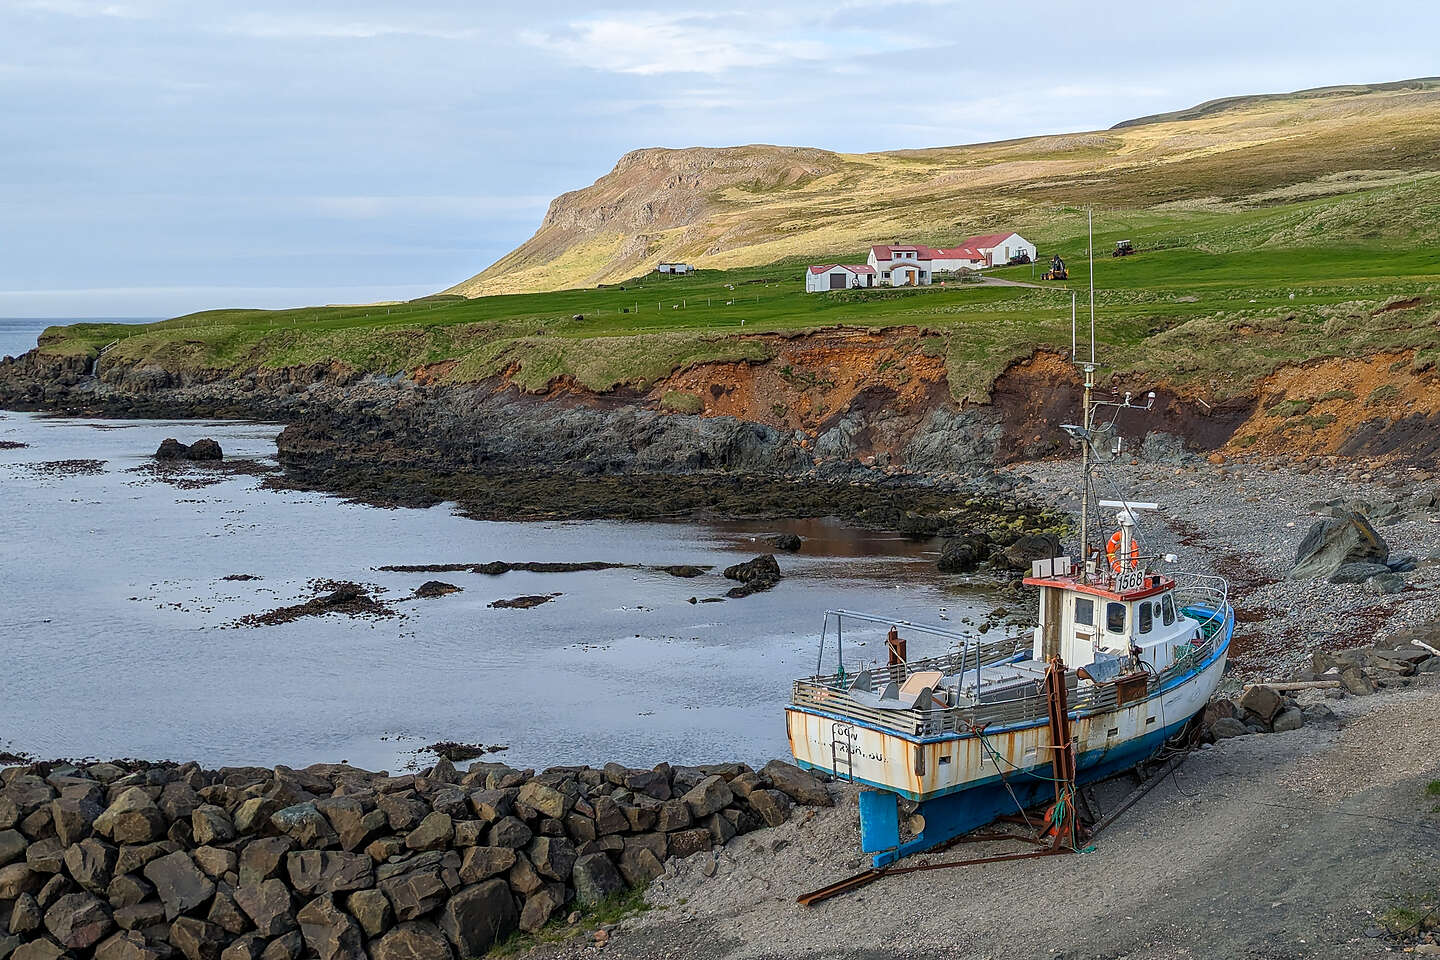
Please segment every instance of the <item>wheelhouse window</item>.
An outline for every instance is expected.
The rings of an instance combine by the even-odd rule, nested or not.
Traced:
[[[1171,596],[1167,594],[1163,599],[1162,608],[1162,616],[1164,625],[1169,626],[1173,624],[1176,619],[1176,615]]]
[[[1107,604],[1106,617],[1106,627],[1108,632],[1119,634],[1124,633],[1126,624],[1126,604],[1118,602],[1111,602]]]
[[[1138,629],[1140,633],[1145,634],[1150,632],[1153,628],[1153,618],[1151,605],[1148,603],[1140,603],[1138,610]]]
[[[1094,626],[1094,601],[1088,598],[1076,597],[1074,608],[1074,621],[1077,625]]]

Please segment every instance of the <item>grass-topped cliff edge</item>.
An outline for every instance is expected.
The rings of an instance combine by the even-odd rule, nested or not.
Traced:
[[[500,376],[528,391],[542,391],[563,377],[591,391],[646,390],[673,373],[706,362],[767,360],[775,353],[774,336],[843,326],[916,328],[915,349],[943,358],[952,396],[983,401],[1001,370],[1040,348],[1069,348],[1071,294],[1079,293],[1081,331],[1087,325],[1086,206],[1095,206],[1098,335],[1107,366],[1154,377],[1205,399],[1247,395],[1278,368],[1319,359],[1397,353],[1423,371],[1440,359],[1440,87],[1431,80],[1233,101],[1092,134],[849,158],[839,179],[822,172],[833,153],[787,150],[785,169],[730,159],[727,174],[680,230],[699,236],[721,222],[734,229],[692,258],[704,268],[690,278],[647,274],[599,286],[577,283],[596,271],[575,266],[601,234],[582,229],[590,201],[670,209],[647,176],[626,173],[661,161],[631,156],[607,179],[558,201],[537,237],[460,291],[532,290],[469,297],[451,293],[406,303],[283,310],[213,310],[144,326],[80,324],[45,331],[41,354],[104,357],[101,365],[224,375],[317,364],[446,382],[477,382]],[[1013,227],[1071,265],[1070,281],[1024,288],[950,283],[944,287],[805,294],[802,271],[810,262],[863,262],[868,242],[899,238],[938,244],[989,227]],[[1042,265],[992,270],[988,275],[1030,283]],[[597,274],[610,280],[646,269],[623,257]],[[644,255],[647,269],[656,250],[685,255],[664,230],[649,232],[665,241]],[[1131,239],[1139,254],[1114,261],[1108,254],[1117,239]],[[702,189],[704,175],[673,189]]]

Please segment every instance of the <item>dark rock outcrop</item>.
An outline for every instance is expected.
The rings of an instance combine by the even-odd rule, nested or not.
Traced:
[[[1383,565],[1390,555],[1388,546],[1363,513],[1347,510],[1343,516],[1326,518],[1318,521],[1311,527],[1297,549],[1294,561],[1288,575],[1289,579],[1330,578],[1346,564],[1369,562]]]

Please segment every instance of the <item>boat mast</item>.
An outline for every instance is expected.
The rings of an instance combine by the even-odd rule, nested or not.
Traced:
[[[1093,212],[1093,208],[1087,211],[1089,271],[1090,332],[1090,359],[1083,367],[1085,373],[1081,424],[1083,429],[1082,456],[1081,524],[1080,537],[1082,582],[1088,582],[1089,541],[1088,536],[1091,475],[1091,432],[1093,425],[1092,398],[1096,360],[1094,291]],[[1073,341],[1073,303],[1072,299],[1072,345]]]

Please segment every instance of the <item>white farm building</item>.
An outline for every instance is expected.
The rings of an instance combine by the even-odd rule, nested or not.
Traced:
[[[805,279],[806,283],[806,292],[820,292],[858,287],[875,287],[876,270],[866,265],[854,265],[834,264],[832,265],[815,265],[808,268]]]
[[[899,286],[931,284],[936,273],[946,273],[964,269],[979,270],[1008,263],[1011,259],[1023,255],[1033,262],[1036,256],[1036,247],[1015,232],[974,236],[950,248],[935,248],[923,245],[892,244],[872,246],[866,263],[877,272],[879,285]]]
[[[695,267],[687,263],[673,262],[663,262],[658,264],[657,271],[666,274],[687,274],[694,271]]]

